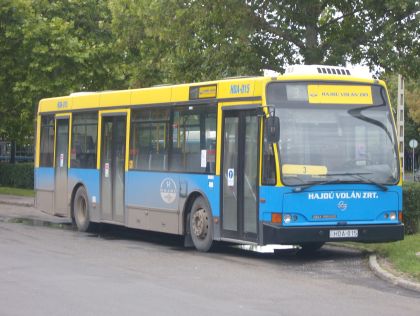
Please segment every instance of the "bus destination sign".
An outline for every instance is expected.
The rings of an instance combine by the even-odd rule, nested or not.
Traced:
[[[320,104],[362,104],[371,105],[373,104],[372,91],[370,86],[342,85],[308,85],[308,97],[309,103]]]

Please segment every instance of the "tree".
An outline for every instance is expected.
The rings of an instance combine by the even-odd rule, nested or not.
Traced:
[[[114,39],[111,30],[111,14],[107,5],[107,1],[87,0],[32,0],[32,7],[34,11],[34,18],[25,30],[25,45],[32,51],[26,81],[20,85],[21,94],[28,94],[30,101],[37,100],[42,97],[62,95],[77,91],[112,89],[122,87],[123,83],[118,79],[117,60],[112,51],[112,47]]]
[[[406,84],[407,89],[405,94],[407,107],[409,110],[409,114],[412,120],[419,125],[418,133],[419,131],[420,133],[420,85],[419,81],[415,81],[413,80],[412,82],[408,81],[408,84]]]
[[[420,70],[419,11],[419,3],[415,0],[276,0],[270,1],[250,0],[249,4],[255,13],[254,20],[257,30],[252,42],[260,49],[261,54],[264,58],[266,68],[278,71],[282,71],[285,64],[301,63],[310,64],[325,64],[338,65],[366,63],[372,68],[379,66],[388,71],[392,71],[412,77],[419,77]]]
[[[20,0],[4,0],[0,6],[0,54],[1,58],[0,69],[0,138],[12,140],[12,151],[15,147],[15,143],[24,138],[32,127],[31,122],[31,113],[20,99],[17,89],[18,83],[25,80],[28,63],[28,57],[30,52],[25,48],[24,42],[25,38],[24,29],[27,21],[31,19],[33,15],[28,1]],[[14,155],[12,155],[12,162],[14,162]]]
[[[407,150],[410,139],[415,139],[420,143],[420,89],[419,82],[414,80],[408,81],[407,79],[405,86],[406,87],[405,94],[405,111],[406,115],[404,139]],[[416,168],[418,168],[418,164],[420,153],[420,147],[418,146],[415,150],[416,155],[417,159]]]
[[[0,68],[0,116],[1,135],[14,142],[22,142],[27,137],[33,134],[34,129],[33,120],[39,100],[46,97],[65,95],[77,91],[115,89],[125,86],[117,66],[118,61],[112,49],[114,39],[111,30],[111,16],[107,1],[87,0],[12,0],[5,0],[0,7],[0,50],[2,61]]]
[[[252,46],[251,35],[254,31],[253,27],[249,22],[253,12],[240,0],[233,0],[229,1],[217,0],[210,1],[206,0],[189,1],[175,0],[164,1],[154,0],[110,0],[110,7],[113,14],[113,29],[116,35],[120,55],[124,56],[125,74],[130,80],[130,86],[137,87],[142,87],[160,83],[176,83],[197,81],[248,74],[261,74],[262,66],[257,50]]]
[[[260,74],[263,69],[283,72],[285,66],[296,63],[341,65],[363,63],[375,68],[398,72],[411,77],[419,76],[419,8],[417,0],[250,0],[246,1],[198,0],[110,0],[110,6],[113,16],[113,25],[121,55],[128,66],[124,69],[131,86],[146,86],[158,83],[203,80],[243,74]]]

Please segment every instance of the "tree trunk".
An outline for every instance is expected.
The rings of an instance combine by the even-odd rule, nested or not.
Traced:
[[[318,1],[314,1],[307,4],[304,10],[307,17],[305,26],[305,30],[304,34],[305,38],[305,48],[302,52],[304,59],[304,64],[321,64],[323,60],[323,55],[320,48],[319,43],[319,33],[317,27],[318,20],[321,13],[321,5]]]

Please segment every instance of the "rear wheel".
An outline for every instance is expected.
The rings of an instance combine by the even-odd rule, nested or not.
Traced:
[[[198,197],[194,202],[192,206],[191,211],[189,218],[189,226],[190,230],[191,238],[196,249],[200,251],[207,252],[211,247],[213,243],[213,224],[211,212],[207,202],[203,197]]]
[[[74,221],[79,231],[83,232],[87,232],[92,230],[94,225],[90,220],[89,208],[89,204],[86,189],[82,186],[77,189],[74,199],[73,203],[73,207]]]

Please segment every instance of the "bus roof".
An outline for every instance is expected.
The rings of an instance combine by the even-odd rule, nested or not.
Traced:
[[[289,72],[283,75],[276,77],[247,77],[229,78],[218,80],[205,82],[185,84],[156,86],[147,88],[112,91],[94,92],[78,92],[65,96],[42,99],[39,104],[38,113],[49,112],[65,112],[78,110],[97,109],[107,109],[117,107],[139,106],[144,105],[175,104],[189,102],[211,102],[211,100],[217,100],[218,102],[229,101],[261,101],[264,96],[264,88],[267,83],[273,81],[330,81],[355,82],[386,85],[382,81],[364,77],[356,77],[346,74],[328,74],[318,73],[306,74],[300,67],[298,72]]]

